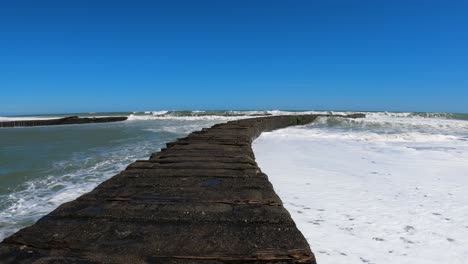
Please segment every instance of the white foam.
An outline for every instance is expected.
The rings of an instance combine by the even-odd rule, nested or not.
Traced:
[[[246,117],[226,116],[208,115],[204,116],[173,116],[167,115],[169,116],[147,115],[134,115],[132,114],[128,116],[128,121],[138,121],[159,120],[171,120],[192,121],[215,120],[222,121],[226,121],[235,120]]]
[[[254,143],[253,147],[260,167],[268,175],[281,199],[316,254],[319,263],[347,264],[360,263],[382,264],[387,263],[411,264],[418,263],[432,264],[439,263],[464,264],[468,262],[468,196],[466,189],[468,182],[468,141],[463,141],[452,122],[442,129],[446,134],[434,134],[434,124],[447,122],[433,119],[410,118],[418,124],[419,132],[404,129],[392,135],[382,134],[382,128],[348,126],[344,123],[326,127],[323,123],[305,127],[290,128],[262,134]],[[408,123],[400,119],[407,118],[383,115],[371,117],[369,122],[390,123],[391,128],[393,124]]]
[[[460,120],[440,118],[413,117],[394,117],[390,116],[373,114],[374,115],[369,115],[363,119],[352,119],[351,122],[358,122],[363,124],[367,124],[367,126],[376,125],[381,125],[390,126],[394,128],[411,129],[416,129],[421,128],[425,130],[436,131],[434,130],[452,132],[456,130],[464,130],[463,132],[468,131],[468,122],[464,120]]]
[[[169,112],[164,110],[162,111],[152,111],[151,114],[156,116],[163,115],[168,113]]]
[[[365,131],[357,133],[350,132],[336,133],[330,133],[329,131],[318,129],[315,130],[311,127],[310,131],[305,129],[294,130],[295,136],[297,138],[321,140],[319,139],[336,140],[343,140],[364,141],[375,142],[373,143],[382,142],[448,142],[460,140],[465,139],[460,136],[439,134],[435,134],[416,132],[394,133],[377,133],[370,131]],[[277,135],[277,137],[284,138],[289,138],[290,135],[285,132]]]
[[[204,124],[195,123],[197,124],[177,125],[167,126],[163,126],[159,128],[150,128],[144,129],[145,131],[156,132],[165,132],[177,134],[187,134],[193,131],[199,130],[207,126]]]

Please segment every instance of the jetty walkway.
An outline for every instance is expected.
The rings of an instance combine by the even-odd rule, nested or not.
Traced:
[[[0,263],[175,263],[179,264],[200,263],[316,263],[315,258],[307,242],[296,226],[265,175],[256,164],[251,142],[263,132],[295,125],[303,125],[314,121],[319,115],[295,115],[291,116],[271,116],[232,121],[195,132],[174,142],[168,143],[166,148],[152,155],[149,160],[139,160],[129,165],[125,170],[101,184],[92,191],[70,202],[64,204],[32,225],[17,232],[0,243]],[[344,117],[356,118],[364,115],[357,114]]]

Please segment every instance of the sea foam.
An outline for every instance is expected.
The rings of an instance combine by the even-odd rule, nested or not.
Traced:
[[[321,119],[309,126],[289,128],[262,134],[254,143],[253,148],[259,165],[269,178],[277,192],[316,254],[319,263],[347,264],[352,263],[440,263],[463,264],[468,262],[468,227],[466,223],[468,216],[468,196],[465,189],[468,184],[468,142],[464,139],[468,135],[467,122],[430,117],[391,115],[380,113],[361,120]]]

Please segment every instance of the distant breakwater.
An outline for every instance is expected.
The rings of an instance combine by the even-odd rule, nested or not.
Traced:
[[[54,119],[34,120],[27,120],[5,121],[0,121],[0,128],[11,127],[23,127],[42,126],[65,125],[77,124],[100,123],[114,122],[125,121],[129,117],[85,117],[81,118],[77,116],[72,116],[68,117]]]
[[[256,164],[251,144],[262,132],[298,125],[303,125],[313,122],[317,117],[330,115],[292,115],[261,117],[227,122],[194,132],[169,144],[159,152],[152,154],[149,160],[139,160],[129,165],[125,170],[101,184],[92,191],[71,202],[63,204],[31,226],[22,229],[0,243],[0,263],[208,263],[317,263],[307,242],[296,226],[277,195],[267,177]],[[364,117],[360,114],[339,117],[355,118]]]

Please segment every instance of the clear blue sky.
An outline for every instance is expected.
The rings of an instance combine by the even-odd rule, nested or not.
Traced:
[[[0,2],[0,114],[63,112],[177,109],[329,109],[468,112],[468,1],[330,0],[317,1],[233,0],[109,1],[63,0],[57,1],[15,0]]]

